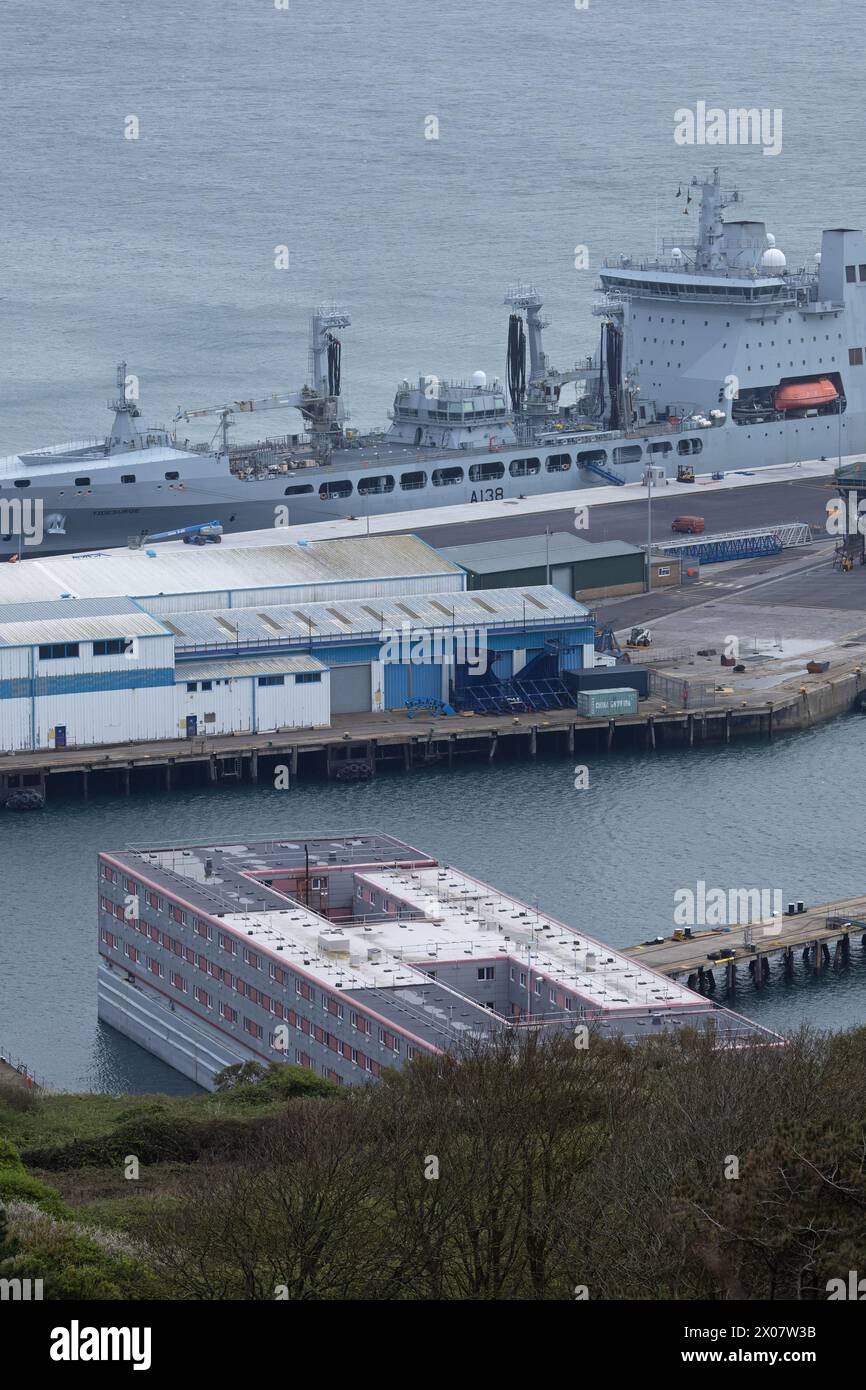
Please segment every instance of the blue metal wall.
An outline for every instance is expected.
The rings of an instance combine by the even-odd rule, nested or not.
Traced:
[[[437,699],[441,698],[442,665],[433,664],[408,666],[389,663],[385,665],[384,695],[386,709],[398,709],[404,707],[409,698],[426,698]]]

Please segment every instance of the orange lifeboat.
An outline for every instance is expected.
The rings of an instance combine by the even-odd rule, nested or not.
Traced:
[[[776,410],[800,409],[825,405],[837,399],[839,394],[832,382],[827,378],[822,378],[815,381],[797,383],[784,386],[776,390],[774,400]]]

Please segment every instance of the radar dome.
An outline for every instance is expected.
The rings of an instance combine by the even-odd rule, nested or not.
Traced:
[[[761,267],[766,270],[777,272],[786,269],[786,257],[782,251],[774,247],[771,247],[763,253],[761,260]]]
[[[682,261],[684,258],[682,250],[678,247],[674,247],[671,252],[671,259],[675,261]]]
[[[482,370],[478,370],[473,373],[472,380],[473,386],[480,388],[486,387],[487,383],[487,374]]]

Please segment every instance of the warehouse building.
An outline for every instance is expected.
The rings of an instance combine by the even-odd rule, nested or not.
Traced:
[[[188,662],[178,666],[175,674],[176,704],[176,725],[170,737],[189,737],[250,732],[269,732],[295,728],[329,727],[330,721],[330,673],[327,667],[310,655],[299,654],[216,661]]]
[[[336,715],[402,709],[414,698],[457,703],[464,686],[481,676],[506,681],[544,658],[558,670],[579,670],[594,663],[594,632],[587,608],[550,587],[472,593],[463,592],[189,611],[166,614],[147,612],[145,599],[94,598],[0,606],[0,746],[9,751],[89,746],[328,726]]]
[[[258,606],[278,603],[320,601],[414,593],[450,593],[465,589],[465,576],[458,567],[414,535],[350,538],[236,549],[227,544],[172,549],[122,550],[33,559],[3,568],[0,603],[76,598],[124,597],[138,600],[151,613]]]
[[[398,598],[269,607],[262,612],[251,608],[175,613],[163,620],[174,634],[178,671],[187,660],[272,655],[279,651],[305,651],[329,668],[331,714],[401,709],[409,699],[428,698],[450,702],[473,667],[492,670],[497,679],[510,679],[555,642],[558,664],[565,669],[580,669],[594,664],[594,628],[587,608],[554,589],[542,587],[488,591],[483,595],[457,592],[439,596],[413,594]]]
[[[244,1061],[289,1061],[343,1084],[363,1084],[420,1056],[458,1050],[469,1040],[536,1031],[572,1034],[581,1027],[634,1040],[684,1028],[712,1031],[719,1045],[778,1040],[774,1035],[562,923],[392,837],[375,833],[340,837],[288,838],[215,846],[167,847],[99,854],[98,952],[98,1010],[100,1019],[209,1090],[222,1067]]]
[[[8,604],[0,609],[0,746],[4,751],[149,740],[176,736],[174,637],[162,623],[125,598],[97,600],[70,600],[63,603]]]
[[[473,590],[549,583],[564,593],[584,600],[642,592],[645,587],[646,551],[620,540],[593,542],[567,532],[553,532],[548,535],[542,534],[442,547],[441,553],[466,572],[468,589]],[[653,587],[679,582],[679,561],[671,563],[670,557],[662,557],[661,563],[655,560]]]

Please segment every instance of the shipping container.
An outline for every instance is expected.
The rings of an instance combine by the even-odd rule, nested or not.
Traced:
[[[579,691],[577,695],[577,710],[580,715],[586,717],[612,717],[620,715],[635,715],[638,709],[638,691],[631,687],[615,688]]]

